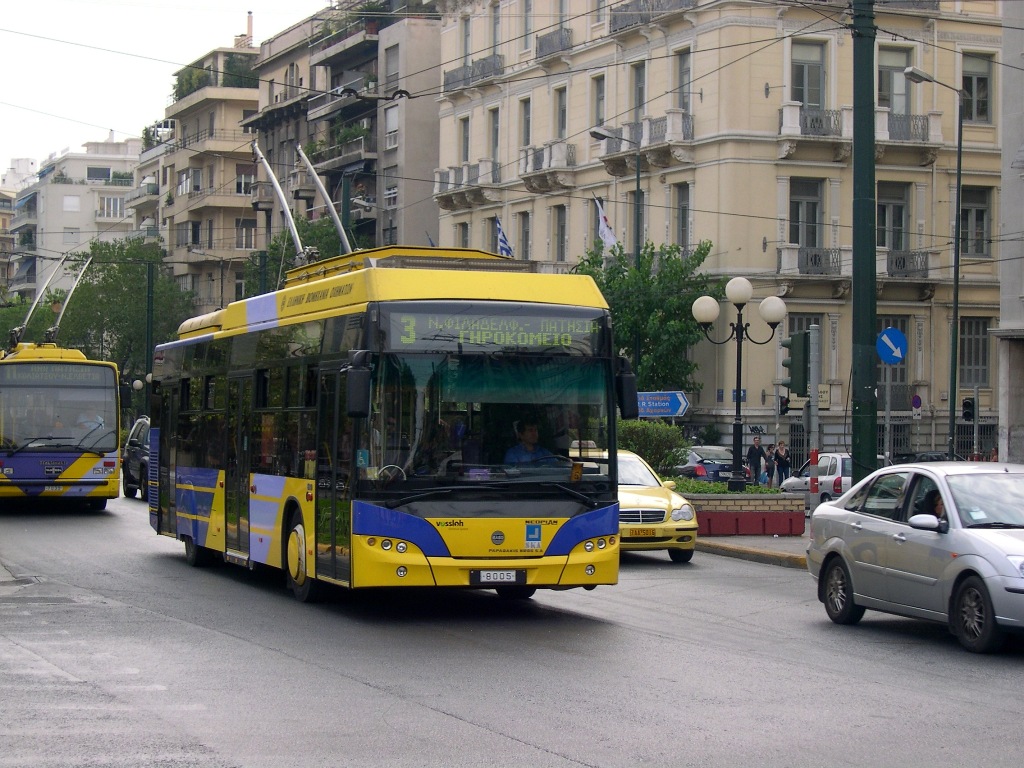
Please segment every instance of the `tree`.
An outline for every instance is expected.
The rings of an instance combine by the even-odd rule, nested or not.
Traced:
[[[146,348],[147,294],[147,264],[154,264],[153,303],[153,345],[177,338],[177,327],[194,313],[191,293],[182,292],[175,281],[162,267],[163,250],[155,243],[144,243],[140,238],[107,242],[91,242],[88,255],[93,258],[67,303],[57,339],[59,346],[80,349],[90,358],[115,361],[127,379],[145,376],[153,350]],[[77,254],[69,258],[66,269],[70,273],[79,275],[87,255]],[[26,341],[42,341],[42,337],[29,339],[26,332]],[[52,312],[47,305],[45,313]]]
[[[245,273],[246,294],[250,296],[257,295],[261,284],[265,284],[267,292],[278,289],[283,282],[285,272],[295,266],[295,247],[289,230],[285,229],[273,238],[268,246],[264,267],[266,279],[260,280],[261,260],[258,253],[254,253],[246,264]],[[295,220],[296,229],[304,248],[316,248],[318,252],[317,260],[322,260],[339,255],[341,251],[341,240],[329,215],[313,221],[300,217]]]
[[[685,253],[679,245],[669,244],[656,247],[650,242],[645,243],[637,266],[618,244],[607,256],[601,246],[588,250],[579,263],[577,272],[593,276],[610,307],[617,344],[630,358],[635,340],[639,334],[640,364],[637,373],[638,388],[642,391],[680,390],[690,392],[699,392],[703,385],[695,376],[698,367],[687,357],[687,350],[704,337],[691,312],[692,302],[701,295],[724,297],[724,278],[698,272],[711,250],[711,241],[702,241],[692,253]]]

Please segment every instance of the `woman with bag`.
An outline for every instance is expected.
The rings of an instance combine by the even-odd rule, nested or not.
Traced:
[[[780,440],[776,447],[773,455],[780,485],[791,476],[791,460],[789,452],[785,442]]]

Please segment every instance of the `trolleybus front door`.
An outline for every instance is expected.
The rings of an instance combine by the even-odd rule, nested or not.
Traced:
[[[351,536],[351,470],[352,458],[351,423],[346,413],[345,377],[336,372],[325,372],[320,375],[319,387],[317,473],[317,543],[329,543],[329,547],[319,547],[317,572],[347,583],[351,578],[350,540]]]
[[[225,542],[227,551],[247,554],[249,550],[249,501],[252,380],[248,377],[229,380],[228,387],[227,428],[227,460],[225,470],[225,504],[226,510]]]

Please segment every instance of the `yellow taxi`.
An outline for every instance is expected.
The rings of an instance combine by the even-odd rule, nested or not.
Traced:
[[[682,496],[674,491],[675,481],[663,481],[640,455],[620,449],[617,453],[620,536],[621,551],[644,551],[667,550],[672,562],[685,563],[692,559],[697,539],[698,522],[694,507]]]

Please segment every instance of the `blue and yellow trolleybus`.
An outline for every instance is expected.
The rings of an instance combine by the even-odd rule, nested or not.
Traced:
[[[295,596],[309,601],[323,582],[352,588],[417,586],[492,588],[505,597],[529,597],[537,588],[564,589],[617,583],[619,559],[616,463],[590,456],[615,455],[616,417],[636,418],[636,383],[626,361],[616,356],[607,304],[589,276],[537,273],[535,263],[510,261],[481,251],[396,246],[358,252],[291,270],[281,289],[184,322],[177,340],[155,348],[151,444],[150,521],[156,532],[183,540],[188,561],[197,565],[214,557],[249,566],[259,563],[282,569]],[[516,425],[535,424],[544,459],[512,462],[508,451],[519,442]]]
[[[54,343],[19,343],[0,355],[0,500],[21,499],[54,502],[72,502],[95,510],[104,509],[108,499],[117,497],[119,490],[119,379],[117,366],[111,362],[89,360],[81,351],[61,348]]]

